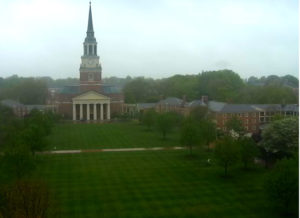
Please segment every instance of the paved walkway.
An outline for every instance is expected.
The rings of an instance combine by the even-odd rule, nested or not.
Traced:
[[[180,150],[187,149],[184,147],[154,147],[150,148],[123,148],[105,149],[95,149],[77,150],[56,150],[52,151],[38,152],[40,154],[69,154],[84,153],[88,153],[107,152],[123,152],[142,151],[149,151],[168,150]]]

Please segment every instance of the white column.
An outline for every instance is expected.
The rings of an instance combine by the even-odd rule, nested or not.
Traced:
[[[80,120],[84,119],[83,118],[83,106],[84,105],[80,104]]]
[[[73,120],[76,121],[76,104],[73,103]]]
[[[107,106],[107,119],[110,120],[110,103],[108,103]]]
[[[87,119],[89,122],[90,118],[90,104],[87,104]]]
[[[100,119],[102,122],[103,118],[103,104],[100,104]]]
[[[94,120],[97,120],[97,104],[95,103],[93,104],[94,110],[94,115],[93,113],[94,116]]]

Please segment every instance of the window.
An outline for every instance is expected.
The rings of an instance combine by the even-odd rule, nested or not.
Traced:
[[[97,55],[97,46],[95,44],[94,49],[94,55]]]
[[[264,112],[260,112],[260,116],[264,116],[266,114]]]
[[[87,55],[87,45],[84,45],[84,55]]]
[[[260,117],[260,122],[264,122],[264,117]]]
[[[89,45],[89,55],[92,55],[93,49],[92,50],[92,45]]]

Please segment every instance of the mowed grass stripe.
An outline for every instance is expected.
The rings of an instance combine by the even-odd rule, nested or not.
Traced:
[[[129,148],[142,147],[169,147],[180,146],[178,130],[174,129],[168,136],[168,140],[162,140],[161,134],[156,130],[148,131],[142,126],[135,123],[120,123],[98,124],[76,124],[68,123],[66,124],[57,124],[53,129],[52,135],[48,137],[49,145],[49,150],[62,150],[85,149],[115,148],[121,148],[125,147]]]
[[[245,173],[239,168],[230,169],[231,178],[225,179],[221,177],[223,169],[216,166],[206,167],[202,162],[212,154],[198,151],[197,158],[191,159],[185,157],[186,151],[164,151],[106,153],[94,153],[59,155],[43,155],[44,162],[41,163],[36,175],[46,179],[60,204],[63,217],[275,217],[267,200],[262,190],[262,186],[265,174],[264,169],[256,169]]]

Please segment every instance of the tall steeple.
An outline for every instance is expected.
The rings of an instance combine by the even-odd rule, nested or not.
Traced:
[[[94,36],[94,32],[93,25],[92,14],[91,3],[90,1],[89,10],[88,24],[87,33],[86,31],[87,35],[85,39],[85,42],[96,42],[96,40]]]
[[[90,90],[99,91],[101,83],[102,71],[101,64],[99,58],[97,54],[97,42],[94,33],[92,16],[91,1],[89,7],[88,25],[86,35],[86,37],[83,44],[83,56],[81,57],[80,74],[80,87],[81,91],[85,91]]]

